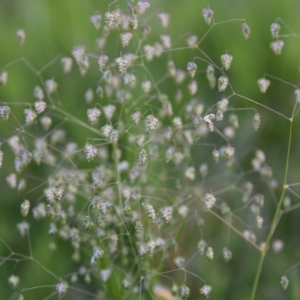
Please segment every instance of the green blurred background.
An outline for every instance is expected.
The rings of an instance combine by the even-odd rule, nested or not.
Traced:
[[[151,36],[154,41],[160,29],[155,20],[157,12],[168,12],[170,16],[170,25],[167,31],[180,44],[189,33],[202,37],[208,29],[202,18],[201,11],[208,4],[215,14],[215,21],[219,22],[231,19],[245,19],[251,30],[250,38],[246,42],[241,32],[241,22],[233,22],[215,27],[203,41],[200,46],[215,62],[219,62],[219,57],[227,51],[234,57],[232,66],[228,73],[235,92],[254,99],[290,117],[294,102],[294,88],[279,81],[272,80],[270,88],[266,95],[260,93],[256,81],[268,73],[297,85],[300,81],[300,41],[299,36],[284,38],[285,44],[281,56],[275,56],[270,49],[271,38],[270,26],[279,16],[295,32],[300,35],[300,1],[260,0],[216,0],[212,1],[192,0],[158,0],[152,1],[149,22],[153,24]],[[59,54],[70,56],[73,46],[82,43],[88,46],[92,52],[95,48],[95,40],[99,34],[91,25],[89,18],[96,10],[105,13],[110,2],[102,0],[0,0],[0,66],[2,67],[20,57],[20,49],[14,32],[20,28],[26,30],[26,40],[22,50],[24,55],[37,70],[41,68]],[[284,250],[280,254],[269,253],[261,278],[257,299],[300,299],[300,275],[297,268],[290,273],[291,286],[287,292],[283,292],[279,284],[280,278],[288,267],[300,261],[300,226],[299,211],[296,210],[284,216],[275,234],[275,238],[283,239],[286,243]],[[232,233],[231,242],[234,249],[234,258],[228,265],[222,262],[221,249],[214,264],[194,265],[192,269],[195,273],[200,269],[207,282],[214,286],[210,299],[247,299],[251,288],[258,259],[257,253]],[[243,125],[237,136],[239,155],[247,161],[248,154],[259,147],[267,154],[267,161],[272,167],[280,186],[283,177],[288,135],[288,122],[264,109],[254,105],[262,116],[262,125],[257,133]],[[59,85],[59,96],[64,110],[84,120],[86,107],[83,97],[84,92],[95,84],[96,68],[82,78],[76,68],[67,77],[62,73],[59,61],[52,64],[43,74],[44,79],[55,78]],[[22,220],[18,209],[23,196],[7,187],[5,177],[13,168],[6,163],[0,171],[0,237],[16,252],[28,254],[27,241],[19,236],[15,225]],[[47,234],[47,224],[31,220],[31,242],[35,257],[43,264],[51,267],[52,271],[62,277],[74,269],[70,262],[64,259],[71,250],[70,245],[62,244],[59,253],[52,253],[48,247],[51,239]],[[8,262],[0,264],[0,299],[16,299],[16,295],[10,287],[7,280],[13,272],[21,276],[21,286],[26,287],[57,283],[34,263],[28,262],[17,264]],[[20,63],[7,69],[9,74],[8,84],[0,89],[0,101],[13,102],[33,102],[33,87],[39,83],[35,74],[24,64]],[[297,129],[300,124],[299,120],[295,120],[291,158],[292,166],[289,175],[289,182],[299,182],[300,167],[300,147]],[[170,53],[178,68],[185,69],[187,62],[199,54],[195,49]],[[199,93],[204,102],[213,104],[220,99],[218,94],[201,85],[201,79],[205,80],[205,73],[199,80]],[[219,239],[223,241],[226,230],[223,225],[207,218],[207,224],[215,224],[210,230],[217,249]],[[82,129],[68,123],[69,140],[75,139],[79,145],[84,145],[86,138]],[[165,72],[160,61],[151,62],[151,70],[156,78]],[[5,123],[0,123],[0,138],[7,138],[12,130],[5,127]],[[250,104],[241,99],[234,98],[230,105],[237,107],[246,107]],[[275,208],[272,204],[266,207],[266,223],[269,223]],[[252,114],[241,113],[242,124],[252,124]],[[194,245],[200,236],[189,235],[182,243],[187,245],[191,239]],[[0,242],[0,257],[7,257],[10,253]],[[15,107],[14,112],[17,118],[22,118],[22,107]],[[40,299],[45,296],[37,291],[30,299]],[[66,299],[90,299],[72,294]],[[282,25],[282,34],[290,34],[290,31]],[[112,53],[116,50],[113,42],[111,48],[106,50]],[[198,68],[205,70],[206,66],[199,61]],[[291,203],[295,204],[300,200],[293,196]],[[116,4],[125,7],[125,1],[121,0]],[[197,282],[191,285],[197,291]],[[163,89],[174,88],[165,84]],[[220,242],[219,250],[224,245]],[[93,291],[95,287],[88,288]]]

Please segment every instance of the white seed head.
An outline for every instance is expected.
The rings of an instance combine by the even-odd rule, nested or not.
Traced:
[[[137,162],[138,166],[141,167],[145,167],[145,166],[147,162],[147,153],[145,149],[143,149],[138,153]]]
[[[251,231],[250,230],[246,230],[243,232],[243,237],[244,235],[245,239],[247,239],[255,243],[256,242],[256,238],[255,234]]]
[[[34,103],[35,109],[38,114],[40,114],[45,111],[46,107],[46,102],[43,101],[43,100],[39,100]]]
[[[207,248],[207,243],[202,239],[201,239],[198,244],[197,247],[200,254],[201,255],[203,255],[205,252]]]
[[[216,80],[214,67],[212,65],[208,65],[206,71],[206,76],[210,86],[212,89],[215,88],[216,84]]]
[[[181,298],[184,300],[188,298],[190,294],[190,289],[184,284],[180,286],[178,290],[178,292]]]
[[[46,91],[48,94],[52,94],[56,92],[57,90],[58,84],[53,80],[55,79],[49,79],[45,81],[45,87]]]
[[[189,92],[191,96],[193,96],[197,93],[198,89],[198,86],[197,81],[193,80],[189,83],[188,88]]]
[[[16,32],[16,34],[18,41],[20,45],[23,45],[25,41],[26,35],[25,31],[22,29],[18,29]]]
[[[212,247],[208,247],[206,251],[206,259],[210,261],[212,261],[214,257],[214,252]]]
[[[33,93],[34,97],[39,100],[43,100],[44,98],[44,93],[43,89],[39,86],[35,86]]]
[[[270,45],[271,50],[277,55],[281,54],[282,49],[284,45],[284,41],[280,40],[275,40],[277,41],[272,42]]]
[[[40,120],[41,124],[46,131],[50,129],[48,128],[50,128],[52,124],[52,120],[51,117],[47,116],[43,116]]]
[[[17,177],[15,173],[13,173],[9,174],[6,178],[7,183],[9,186],[9,187],[13,189],[16,188],[17,184]]]
[[[89,161],[93,160],[96,156],[98,152],[98,150],[94,145],[86,144],[84,148],[84,152],[87,159]]]
[[[4,121],[8,121],[10,113],[11,112],[10,107],[9,107],[5,105],[1,105],[0,108],[0,119]]]
[[[60,299],[61,298],[66,294],[66,293],[68,289],[68,286],[66,282],[65,282],[61,279],[60,279],[58,284],[56,286],[56,291],[58,294]]]
[[[212,120],[216,119],[215,118],[215,115],[213,114],[208,114],[210,115],[206,115],[203,120],[204,120],[204,121],[206,124],[209,131],[212,132],[214,131],[214,126]]]
[[[91,125],[93,125],[97,124],[99,118],[101,114],[101,111],[99,109],[95,108],[90,108],[92,109],[88,109],[87,112],[88,121],[89,121]]]
[[[139,15],[141,15],[145,13],[147,9],[151,8],[150,7],[150,3],[146,0],[139,0],[137,3],[137,11]]]
[[[188,46],[190,47],[194,47],[196,46],[198,41],[198,37],[195,35],[191,35],[193,36],[188,37],[186,40]]]
[[[161,24],[163,28],[167,28],[169,24],[169,14],[165,13],[160,13],[158,16],[160,20]]]
[[[25,221],[22,222],[17,224],[17,228],[19,232],[22,237],[25,237],[26,235],[29,231],[30,226],[29,223],[28,223]]]
[[[72,58],[68,57],[62,57],[61,59],[61,63],[63,68],[63,72],[66,73],[70,73],[72,68],[73,62]]]
[[[103,73],[104,68],[105,68],[108,61],[108,56],[104,55],[100,55],[99,57],[98,55],[97,62],[97,63],[99,67],[100,71],[102,71]]]
[[[220,162],[219,161],[220,153],[217,149],[214,149],[212,153],[213,159],[215,162],[216,163]]]
[[[2,167],[3,159],[3,154],[4,156],[3,151],[0,150],[0,169]]]
[[[74,47],[72,51],[72,54],[75,59],[75,60],[78,64],[82,60],[85,53],[85,46],[83,45],[78,45]]]
[[[281,28],[281,27],[278,23],[274,22],[276,23],[272,23],[270,28],[271,34],[273,38],[277,38],[279,34],[279,32]]]
[[[159,216],[163,221],[167,223],[171,220],[173,211],[173,208],[170,206],[165,206],[167,207],[162,207],[159,212]]]
[[[197,65],[193,62],[189,62],[187,65],[187,70],[192,78],[195,76],[197,69]]]
[[[183,268],[185,263],[185,258],[183,257],[177,256],[176,258],[175,256],[174,263],[178,268]]]
[[[216,199],[212,194],[208,193],[206,195],[205,193],[204,200],[204,204],[206,209],[209,210],[214,206],[216,202]]]
[[[201,164],[199,168],[199,172],[202,178],[208,177],[207,176],[209,171],[208,166],[206,163],[202,163],[204,164]]]
[[[195,180],[196,172],[194,167],[188,167],[185,171],[184,175],[186,179],[191,180],[189,181],[193,181]]]
[[[23,201],[21,205],[21,213],[23,217],[26,217],[28,213],[30,208],[30,204],[29,199],[28,201],[27,199]]]
[[[232,257],[232,253],[229,248],[225,247],[223,249],[223,257],[225,261],[225,262],[229,262],[230,261]]]
[[[228,77],[226,76],[221,76],[220,78],[219,76],[218,83],[218,88],[219,92],[221,91],[225,91],[228,85],[229,81]]]
[[[103,257],[104,251],[101,247],[96,245],[96,246],[93,247],[93,253],[90,263],[92,265],[96,264],[99,260],[99,259]]]
[[[100,129],[101,135],[102,135],[108,140],[110,136],[111,132],[113,128],[111,125],[107,124],[105,125]]]
[[[8,278],[8,280],[9,284],[13,287],[11,288],[16,288],[16,287],[19,283],[20,282],[20,278],[18,276],[12,275]]]
[[[171,37],[168,35],[164,34],[160,36],[160,37],[162,44],[163,45],[165,49],[170,49],[171,47]]]
[[[116,110],[116,107],[113,105],[109,105],[111,104],[104,106],[103,108],[104,114],[108,121],[110,121],[112,118]]]
[[[224,98],[217,103],[218,110],[222,111],[220,112],[225,112],[227,109],[229,102],[227,98]]]
[[[296,99],[297,103],[300,103],[300,89],[296,89],[294,92]]]
[[[210,25],[213,18],[214,12],[209,8],[204,8],[202,11],[202,15],[205,21],[208,25]]]
[[[260,114],[258,113],[257,112],[254,116],[253,121],[252,121],[254,129],[257,131],[259,128],[261,120],[260,118]]]
[[[145,208],[145,212],[149,219],[153,222],[155,222],[156,218],[156,214],[154,209],[152,205],[147,204],[143,204],[144,208]]]
[[[155,130],[157,129],[158,124],[158,120],[155,116],[151,114],[152,115],[148,115],[146,119],[146,126],[147,132],[151,133]]]
[[[93,14],[90,18],[90,20],[92,24],[95,28],[97,31],[100,28],[102,17],[99,13],[97,13]]]
[[[257,215],[256,218],[256,227],[259,229],[261,229],[263,224],[263,217],[259,215]]]
[[[287,276],[282,276],[281,279],[280,283],[281,283],[282,288],[285,290],[287,290],[289,284],[289,280],[288,280]]]
[[[26,125],[28,125],[32,124],[37,117],[37,113],[33,110],[31,109],[25,109],[24,112]]]
[[[129,28],[133,31],[137,30],[138,28],[138,18],[136,14],[134,14],[130,17],[129,22]]]
[[[243,22],[242,28],[242,32],[246,40],[247,39],[248,39],[250,35],[251,31],[251,30],[248,24],[244,23]]]
[[[225,158],[226,159],[228,160],[232,158],[235,152],[235,148],[231,146],[228,145],[225,149],[224,148],[223,154]]]
[[[280,252],[283,249],[284,245],[283,241],[281,240],[277,240],[279,239],[275,240],[274,240],[272,244],[273,251],[276,253]]]
[[[291,201],[290,197],[286,196],[284,199],[283,204],[284,208],[287,208],[291,206]]]
[[[199,291],[200,295],[204,296],[204,297],[208,298],[210,293],[211,293],[212,289],[212,287],[208,285],[204,285]]]
[[[146,80],[142,82],[142,85],[141,83],[143,93],[147,95],[147,93],[148,95],[150,91],[152,86],[151,81],[147,80]]]
[[[232,56],[226,53],[227,54],[223,54],[221,57],[222,66],[226,69],[224,70],[228,70],[230,68],[233,58]]]
[[[142,112],[138,110],[134,112],[131,116],[131,118],[134,124],[138,124],[140,120],[142,115],[141,113]]]
[[[139,256],[141,257],[145,256],[148,252],[148,248],[146,243],[140,242],[141,243],[137,243],[137,251]]]
[[[5,85],[7,83],[8,79],[8,73],[6,71],[2,71],[0,74],[0,85]]]
[[[112,129],[109,137],[109,140],[112,144],[113,145],[115,146],[117,144],[119,137],[119,131],[115,129]]]
[[[125,74],[128,67],[128,61],[121,57],[119,57],[115,59],[116,64],[119,72],[121,72],[119,73],[123,75]]]
[[[120,35],[122,47],[128,46],[130,41],[131,40],[133,35],[132,34],[131,32],[127,32],[123,33]]]

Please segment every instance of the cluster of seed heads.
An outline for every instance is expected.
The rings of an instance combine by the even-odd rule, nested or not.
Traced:
[[[99,80],[94,86],[87,89],[82,97],[90,108],[92,103],[101,99],[101,110],[95,107],[86,110],[88,124],[83,125],[101,136],[96,146],[87,142],[81,152],[76,142],[68,142],[67,131],[55,128],[56,122],[47,105],[59,93],[58,84],[53,78],[47,80],[40,86],[35,86],[33,92],[35,100],[24,111],[26,128],[41,123],[41,130],[49,131],[44,138],[35,138],[32,152],[21,134],[14,135],[5,142],[15,156],[14,169],[6,178],[8,185],[20,193],[27,187],[22,171],[33,161],[38,165],[46,163],[52,167],[59,166],[53,174],[37,203],[26,199],[20,205],[21,215],[26,218],[31,210],[35,219],[49,218],[50,222],[48,232],[71,242],[74,251],[73,258],[80,262],[80,247],[90,247],[89,264],[77,273],[83,275],[87,284],[92,280],[91,268],[96,271],[103,282],[107,281],[115,271],[110,265],[100,270],[101,257],[105,266],[111,257],[117,266],[119,254],[126,269],[132,263],[131,256],[138,255],[145,261],[154,255],[163,253],[164,261],[178,245],[171,235],[165,237],[164,227],[174,226],[174,216],[184,219],[190,216],[190,207],[179,198],[186,194],[190,198],[201,199],[201,213],[217,211],[225,221],[232,222],[233,207],[221,197],[217,200],[210,188],[206,191],[198,186],[199,180],[209,178],[212,172],[210,162],[206,161],[196,165],[190,151],[199,140],[219,133],[228,142],[226,146],[209,144],[212,162],[218,163],[220,158],[225,158],[227,167],[234,165],[235,148],[229,145],[240,125],[237,114],[227,112],[233,109],[225,96],[207,109],[198,97],[197,65],[194,61],[188,62],[185,70],[179,70],[177,60],[168,58],[165,76],[177,86],[173,95],[158,90],[157,80],[147,73],[142,80],[135,68],[135,63],[146,68],[149,62],[165,55],[171,49],[173,38],[167,31],[170,21],[169,14],[162,12],[157,15],[164,32],[152,42],[148,37],[150,29],[141,18],[151,8],[148,0],[140,0],[129,5],[129,12],[124,12],[120,7],[102,14],[97,12],[90,17],[91,24],[103,34],[97,39],[98,55],[91,55],[86,46],[78,45],[73,48],[72,57],[62,57],[60,61],[64,73],[70,73],[75,61],[81,74],[85,75],[91,64],[98,65]],[[227,53],[221,56],[222,69],[209,63],[206,67],[207,84],[212,90],[217,86],[219,92],[225,92],[230,80],[226,75],[232,64],[233,56]],[[256,193],[253,184],[246,180],[241,188],[242,200],[252,214],[257,229],[262,229],[264,220],[261,214],[265,196]],[[140,200],[144,195],[158,199],[156,185],[150,183],[153,176],[156,181],[168,182],[169,178],[175,178],[173,187],[178,193],[178,202],[161,199],[164,204],[160,205],[154,201],[150,204],[144,203],[140,210]],[[117,32],[121,46],[129,52],[138,38],[143,59],[139,61],[139,53],[113,54],[106,51],[106,40],[113,29]],[[257,149],[250,165],[255,172],[275,187],[272,169],[267,165],[264,153]],[[276,22],[271,25],[272,42],[271,47],[275,54],[280,54],[284,45],[283,41],[278,40],[280,25]],[[198,245],[198,252],[211,262],[214,257],[214,249],[201,239]],[[75,162],[70,170],[65,164],[65,158],[84,161],[84,155],[87,162],[95,159],[91,169],[81,168]],[[190,290],[184,283],[171,289],[183,299],[189,298]],[[11,108],[3,102],[0,107],[0,121],[10,121]],[[68,292],[68,284],[61,279],[55,288],[60,299]],[[214,24],[214,12],[208,7],[201,11],[206,24]],[[77,212],[77,197],[88,195],[88,209]],[[121,281],[124,289],[137,290],[130,275]],[[199,37],[191,34],[186,40],[187,46],[196,50]],[[29,232],[30,224],[24,221],[16,226],[23,237]],[[259,89],[264,94],[271,82],[263,78],[258,80]],[[174,265],[184,270],[186,261],[183,256],[175,256]],[[198,290],[201,296],[209,297],[212,287],[206,284]],[[257,243],[254,231],[244,230],[244,239]],[[229,247],[223,247],[224,262],[229,262],[233,256]],[[8,73],[3,70],[0,74],[0,86],[8,82]],[[25,31],[17,30],[17,37],[21,46],[25,42]],[[256,112],[252,124],[256,131],[260,125],[260,114]],[[251,32],[249,25],[244,23],[241,29],[246,40]],[[151,107],[151,114],[141,106],[137,94]],[[288,279],[284,275],[280,282],[285,290],[288,286]],[[61,163],[52,148],[65,155]],[[0,152],[0,168],[3,162],[5,145]],[[295,89],[296,102],[300,102],[300,89]],[[12,276],[9,281],[15,287],[18,283],[18,279]],[[192,78],[186,85],[186,89],[181,87],[188,75]],[[283,205],[289,208],[291,200],[286,198]],[[145,286],[149,285],[150,278],[145,277]],[[199,219],[199,227],[204,222],[201,215]],[[97,139],[93,136],[88,139],[94,143]],[[94,126],[101,122],[99,132]],[[278,242],[276,248],[280,250],[283,246]],[[216,74],[220,70],[222,75],[217,79]],[[120,105],[124,105],[124,111],[119,111]],[[228,122],[227,126],[221,129],[223,123]],[[171,168],[164,168],[166,162]],[[90,57],[95,57],[94,62],[90,61]],[[105,120],[100,119],[102,112]],[[120,239],[123,245],[118,247]],[[109,151],[113,148],[114,155]],[[100,165],[93,165],[100,161]]]

